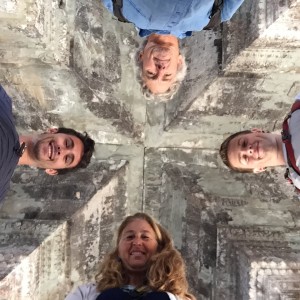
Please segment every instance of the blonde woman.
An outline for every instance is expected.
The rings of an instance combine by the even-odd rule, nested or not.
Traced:
[[[167,231],[147,214],[143,213],[136,213],[135,215],[129,216],[123,221],[118,230],[117,242],[115,248],[104,260],[100,267],[99,272],[96,276],[96,284],[89,284],[79,287],[72,293],[67,296],[66,300],[156,300],[196,300],[194,296],[188,292],[188,284],[186,278],[184,262],[179,252],[174,248],[173,243]]]

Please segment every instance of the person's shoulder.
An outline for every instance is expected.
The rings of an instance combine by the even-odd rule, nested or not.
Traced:
[[[295,98],[295,102],[298,101],[300,101],[300,93],[298,93]]]
[[[88,284],[87,284],[79,286],[70,293],[65,299],[66,300],[95,300],[99,294],[94,283],[90,283]]]
[[[113,14],[113,4],[112,0],[102,0],[102,4],[106,7],[106,9]]]
[[[168,296],[169,296],[170,300],[186,300],[169,292],[167,292]]]
[[[11,114],[12,112],[12,104],[11,99],[6,92],[2,86],[0,84],[0,101],[1,111],[2,115],[3,113],[7,114],[7,113]]]
[[[295,100],[291,109],[292,112],[293,110],[292,117],[294,116],[295,118],[295,115],[297,120],[298,120],[300,115],[299,102],[300,104],[300,92],[295,98]]]
[[[176,295],[169,292],[167,292],[168,296],[169,296],[170,300],[188,300],[191,298],[187,299],[186,297],[181,297]]]

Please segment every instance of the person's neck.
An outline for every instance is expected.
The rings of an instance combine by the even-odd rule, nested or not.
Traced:
[[[21,146],[23,142],[24,144],[25,142],[25,149],[22,155],[19,160],[18,165],[29,165],[33,166],[34,164],[31,157],[30,156],[30,151],[29,151],[33,144],[32,139],[33,141],[33,136],[27,135],[22,135],[20,136],[19,137],[19,142]]]
[[[154,34],[152,34],[148,37],[147,41],[149,42],[153,42],[159,44],[167,44],[172,45],[178,47],[179,47],[179,45],[178,38],[176,36],[172,35]]]
[[[276,165],[277,166],[283,166],[287,163],[286,162],[284,158],[283,144],[282,139],[280,134],[276,134],[275,138],[276,140],[277,150]]]
[[[145,272],[130,272],[129,275],[129,285],[131,285],[137,288],[144,285],[145,279]]]

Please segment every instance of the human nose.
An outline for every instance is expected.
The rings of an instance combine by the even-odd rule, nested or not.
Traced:
[[[164,70],[167,66],[167,62],[162,60],[154,59],[155,64],[157,69],[160,70]]]
[[[156,66],[158,70],[164,70],[166,67],[166,65],[161,63],[157,64],[156,65]]]
[[[156,73],[157,79],[162,80],[164,78],[166,71],[166,67],[164,66],[157,65],[156,68]]]
[[[141,245],[142,241],[143,240],[139,237],[135,237],[133,240],[133,245]]]
[[[249,144],[247,150],[247,154],[251,156],[253,154],[253,150],[252,145]]]
[[[253,145],[249,143],[242,151],[244,155],[245,154],[248,156],[252,156],[254,152],[253,149]]]
[[[68,150],[66,147],[62,146],[58,146],[57,150],[57,154],[59,155],[63,154],[67,154],[65,153],[69,151]]]

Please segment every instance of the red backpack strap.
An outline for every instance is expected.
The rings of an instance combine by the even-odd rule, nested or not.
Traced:
[[[291,142],[291,136],[290,134],[288,121],[291,116],[292,113],[297,110],[300,109],[300,101],[296,101],[293,105],[290,112],[285,118],[282,126],[282,130],[281,134],[282,136],[282,140],[285,145],[287,153],[288,164],[300,177],[300,171],[296,163],[294,152]]]

